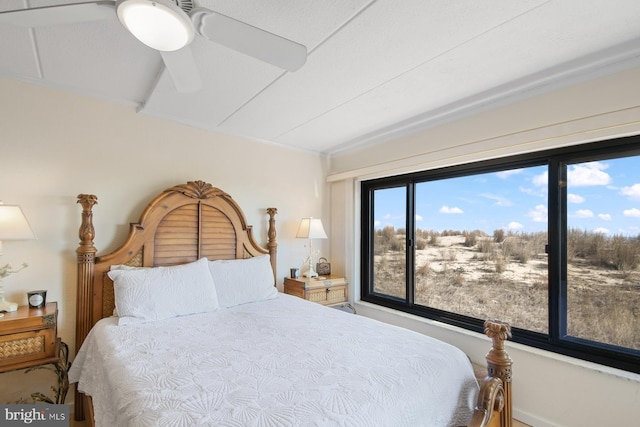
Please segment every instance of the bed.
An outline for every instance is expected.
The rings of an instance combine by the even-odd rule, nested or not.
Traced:
[[[459,349],[424,335],[277,292],[275,207],[266,210],[268,225],[266,246],[258,244],[241,208],[229,194],[203,181],[192,181],[166,189],[149,203],[120,248],[100,257],[94,245],[93,209],[98,197],[85,194],[77,196],[82,208],[82,223],[79,230],[76,349],[77,353],[69,373],[71,382],[76,383],[75,418],[99,426],[299,426],[303,425],[386,426],[511,426],[511,361],[503,346],[510,333],[508,324],[487,320],[484,330],[493,342],[487,357],[487,376],[477,382],[469,359]]]

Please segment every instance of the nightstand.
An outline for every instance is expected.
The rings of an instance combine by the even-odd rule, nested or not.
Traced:
[[[337,276],[330,276],[324,276],[312,278],[301,277],[296,279],[288,278],[284,278],[284,292],[307,300],[325,305],[334,305],[343,304],[348,301],[348,284],[345,278]]]
[[[68,347],[57,335],[57,302],[48,302],[44,308],[30,308],[26,306],[19,307],[17,311],[6,313],[0,320],[0,373],[16,370],[25,369],[30,370],[51,364],[58,378],[58,386],[55,392],[55,399],[51,399],[39,393],[35,393],[31,396],[34,400],[50,403],[64,403],[69,386],[67,373],[68,367]]]

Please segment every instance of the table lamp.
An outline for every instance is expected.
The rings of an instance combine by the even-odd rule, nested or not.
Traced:
[[[321,220],[310,217],[308,218],[302,218],[296,236],[298,238],[305,238],[309,240],[309,256],[305,262],[309,267],[303,266],[302,273],[303,277],[317,277],[318,275],[314,268],[313,263],[312,239],[326,239],[327,236],[323,227]]]
[[[20,206],[16,205],[7,205],[0,203],[0,255],[2,255],[2,240],[28,240],[36,238]],[[1,279],[26,267],[24,263],[21,269],[13,270],[9,264],[5,264],[4,266],[0,266],[0,312],[4,311],[9,312],[16,311],[18,307],[17,303],[6,301],[4,297],[4,285]]]

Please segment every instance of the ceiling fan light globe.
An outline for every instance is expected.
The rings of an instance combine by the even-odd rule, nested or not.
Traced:
[[[194,35],[194,30],[192,22],[188,15],[173,2],[169,0],[117,0],[116,5],[117,15],[122,24],[140,41],[151,48],[161,51],[176,51],[192,42]]]

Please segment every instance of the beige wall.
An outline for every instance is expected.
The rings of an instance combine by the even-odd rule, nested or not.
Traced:
[[[640,68],[573,86],[435,127],[365,149],[346,152],[332,158],[328,177],[332,210],[331,214],[334,224],[342,223],[338,229],[345,240],[331,235],[331,252],[333,259],[343,259],[351,283],[356,284],[351,295],[356,302],[359,297],[359,183],[364,179],[444,166],[631,134],[640,134]],[[510,343],[509,350],[514,360],[514,413],[518,418],[535,426],[572,426],[579,427],[636,425],[640,419],[640,376]],[[356,303],[358,313],[434,336],[462,348],[476,362],[481,363],[490,346],[488,339],[477,334],[363,303]]]
[[[205,132],[136,114],[132,108],[89,99],[36,86],[0,79],[0,199],[9,204],[20,204],[38,237],[35,241],[5,242],[0,262],[18,266],[25,260],[30,267],[4,280],[7,299],[26,305],[26,291],[46,288],[48,300],[59,303],[59,334],[73,348],[75,326],[76,270],[75,257],[81,208],[75,201],[79,192],[98,195],[98,205],[94,206],[95,242],[100,254],[110,251],[127,235],[130,222],[137,221],[146,203],[166,187],[192,180],[204,180],[228,192],[243,208],[259,243],[266,244],[266,207],[278,207],[278,274],[280,283],[291,267],[299,267],[304,257],[306,241],[294,238],[298,223],[302,216],[322,217],[328,232],[331,227],[325,192],[326,161],[318,156],[242,139]],[[2,385],[16,379],[11,396],[6,396],[6,387],[0,387],[0,401],[11,401],[14,396],[27,396],[34,390],[30,384],[19,386],[33,374],[16,373],[1,376]],[[322,255],[328,256],[328,245],[318,242]]]

